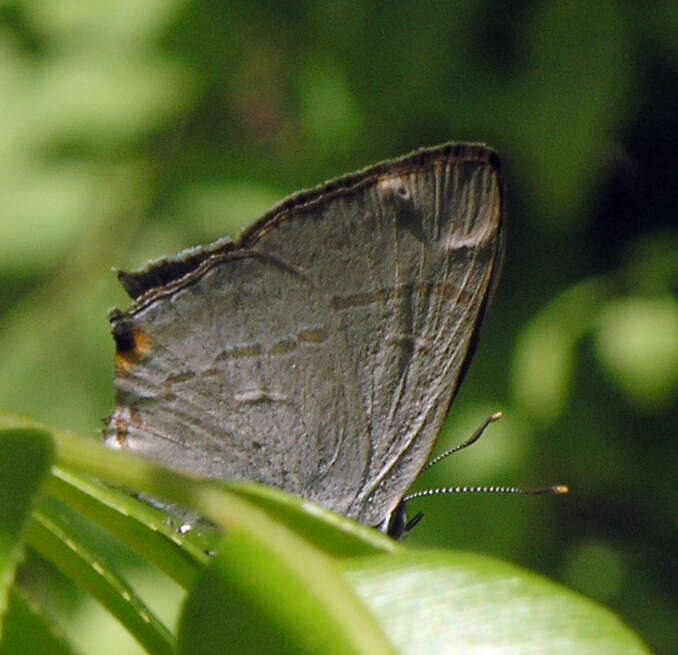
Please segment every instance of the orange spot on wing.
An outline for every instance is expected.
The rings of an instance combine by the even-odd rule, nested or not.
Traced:
[[[153,352],[153,340],[149,334],[138,329],[134,331],[135,344],[134,351],[138,359],[145,359]]]
[[[118,352],[115,356],[115,367],[118,372],[123,373],[128,373],[132,371],[135,366],[135,362],[134,362],[126,355]]]

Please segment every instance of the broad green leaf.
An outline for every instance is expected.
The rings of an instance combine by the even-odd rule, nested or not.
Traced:
[[[284,528],[278,528],[265,540],[238,530],[223,539],[208,570],[187,601],[180,631],[179,652],[188,655],[210,655],[214,653],[283,654],[300,655],[313,653],[329,655],[396,653],[358,599],[344,589],[344,583],[334,562],[310,548]]]
[[[346,574],[367,606],[372,610],[386,633],[403,654],[430,655],[466,655],[547,653],[551,655],[579,655],[586,653],[601,655],[648,655],[649,651],[635,634],[612,613],[593,602],[553,582],[509,564],[490,558],[469,553],[434,551],[423,552],[401,551],[395,555],[358,558],[346,563]]]

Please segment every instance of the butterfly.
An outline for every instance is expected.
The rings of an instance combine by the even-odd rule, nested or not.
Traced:
[[[135,304],[129,311],[113,310],[110,317],[115,344],[115,408],[104,431],[107,445],[131,450],[173,468],[216,478],[256,482],[277,487],[394,535],[396,520],[402,513],[405,494],[428,460],[445,418],[469,366],[499,278],[505,237],[504,194],[499,156],[483,145],[448,143],[366,168],[283,200],[251,225],[235,242],[227,238],[153,263],[140,272],[117,274]]]

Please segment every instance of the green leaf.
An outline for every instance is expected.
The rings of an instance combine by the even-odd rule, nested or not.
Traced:
[[[19,653],[23,655],[75,655],[76,651],[63,634],[57,625],[27,598],[17,587],[10,589],[10,601],[8,610],[5,617],[0,645],[0,655],[15,655]]]
[[[30,546],[55,565],[65,574],[90,593],[120,621],[137,641],[152,655],[167,655],[174,652],[174,637],[154,615],[134,591],[89,545],[84,534],[74,532],[54,507],[46,511],[35,511],[28,526],[27,539]]]
[[[578,655],[585,653],[620,655],[648,655],[648,649],[615,615],[593,602],[553,582],[509,564],[486,557],[468,553],[435,551],[417,552],[403,550],[394,555],[362,558],[346,562],[346,574],[367,606],[372,610],[387,634],[403,654],[436,655],[503,653],[548,653],[552,655]]]
[[[268,535],[267,540],[238,530],[224,538],[207,572],[187,601],[180,629],[179,652],[194,655],[239,652],[255,655],[259,653],[345,655],[353,653],[395,653],[376,623],[364,609],[361,602],[350,593],[335,564],[329,559],[310,548],[284,528],[279,528]]]
[[[377,531],[278,489],[252,484],[223,482],[225,488],[250,502],[266,512],[274,520],[287,526],[315,547],[332,556],[342,558],[361,556],[392,551],[399,547],[394,541]]]
[[[7,606],[7,594],[14,577],[15,571],[22,554],[22,533],[31,508],[54,458],[51,436],[42,430],[26,429],[0,430],[0,506],[0,622]]]
[[[137,500],[128,494],[77,474],[57,468],[47,482],[46,488],[49,493],[101,526],[131,548],[143,554],[145,558],[167,574],[186,589],[190,588],[207,563],[208,557],[204,550],[194,544],[192,539],[184,538],[168,520],[167,514]]]
[[[411,552],[370,530],[283,493],[258,487],[188,478],[131,455],[106,449],[98,443],[54,430],[59,464],[46,489],[118,536],[142,554],[148,537],[150,558],[171,573],[164,560],[183,566],[184,556],[192,572],[184,580],[196,579],[186,604],[178,639],[181,653],[243,652],[310,653],[394,653],[393,643],[404,653],[546,652],[561,654],[582,652],[643,654],[649,651],[611,612],[549,581],[509,565],[483,557],[455,552]],[[29,531],[29,543],[100,600],[151,653],[171,652],[173,637],[153,618],[122,580],[94,556],[85,537],[68,531],[53,500],[44,497]],[[197,541],[171,533],[156,511],[123,494],[73,472],[70,468],[195,510],[226,532],[203,573],[204,556]]]

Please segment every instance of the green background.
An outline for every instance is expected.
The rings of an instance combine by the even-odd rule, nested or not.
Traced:
[[[461,496],[419,500],[412,508],[427,514],[407,544],[450,547],[495,555],[552,577],[612,608],[659,653],[678,652],[678,515],[676,414],[678,393],[678,158],[678,11],[674,3],[592,2],[263,2],[0,0],[0,407],[99,438],[102,419],[111,411],[113,345],[106,316],[110,307],[130,305],[110,268],[139,269],[147,260],[237,232],[287,193],[419,147],[450,140],[487,142],[501,152],[509,190],[509,239],[504,277],[478,353],[440,441],[440,450],[465,439],[486,415],[501,409],[506,415],[477,446],[447,460],[420,480],[417,488],[462,484],[571,485],[571,496],[536,498]],[[50,587],[47,565],[35,560],[32,587],[37,597],[65,597]],[[73,594],[67,609],[99,639],[103,629]]]

